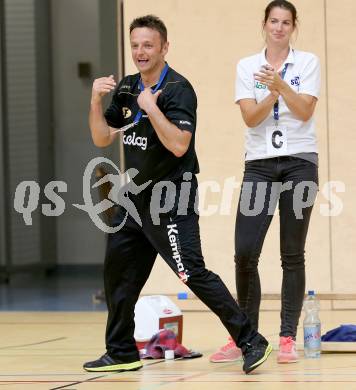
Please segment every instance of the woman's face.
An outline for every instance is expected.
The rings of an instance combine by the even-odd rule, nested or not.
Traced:
[[[273,7],[264,26],[264,30],[266,35],[266,44],[275,44],[279,46],[285,46],[289,45],[290,38],[295,28],[293,21],[292,15],[290,11],[279,7]]]

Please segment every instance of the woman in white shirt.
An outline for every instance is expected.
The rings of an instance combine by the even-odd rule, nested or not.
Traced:
[[[263,27],[266,39],[266,46],[261,53],[242,59],[237,65],[236,101],[239,105],[244,122],[247,126],[245,148],[246,154],[245,169],[236,222],[235,241],[236,284],[239,305],[246,312],[257,330],[261,294],[258,270],[258,262],[264,240],[277,204],[279,205],[280,228],[280,248],[283,277],[281,293],[281,322],[279,352],[276,359],[280,363],[296,362],[298,358],[295,342],[298,322],[301,312],[305,289],[305,277],[304,250],[310,217],[317,190],[318,180],[318,155],[313,114],[318,99],[320,87],[320,68],[318,58],[313,54],[292,49],[289,42],[297,24],[297,13],[294,5],[285,0],[274,0],[265,9]],[[232,340],[209,358],[213,362],[231,361],[241,358],[241,353]]]

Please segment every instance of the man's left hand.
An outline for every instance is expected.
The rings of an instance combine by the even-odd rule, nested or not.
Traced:
[[[162,91],[163,90],[159,90],[153,94],[150,88],[145,88],[140,94],[138,97],[137,102],[140,108],[147,113],[151,111],[157,104],[157,100]]]

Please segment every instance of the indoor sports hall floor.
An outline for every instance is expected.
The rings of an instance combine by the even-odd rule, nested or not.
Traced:
[[[272,389],[356,389],[356,353],[323,354],[321,359],[301,359],[299,363],[287,365],[277,365],[275,350],[264,365],[250,375],[243,374],[241,362],[213,364],[208,362],[208,356],[227,339],[227,334],[213,314],[207,311],[202,311],[203,307],[195,302],[191,306],[185,301],[183,340],[185,346],[204,353],[200,359],[167,361],[161,360],[144,360],[145,367],[137,372],[89,374],[82,370],[82,363],[97,357],[103,353],[103,340],[106,316],[105,305],[92,303],[92,294],[101,287],[101,273],[96,269],[86,272],[62,271],[47,278],[36,278],[26,275],[13,276],[10,285],[0,284],[0,389],[61,389],[72,390],[76,389],[179,390]],[[352,310],[323,310],[320,314],[324,331],[345,323],[356,323],[356,312]],[[279,314],[277,310],[261,312],[261,330],[276,347],[278,339]],[[300,337],[297,341],[301,345]]]

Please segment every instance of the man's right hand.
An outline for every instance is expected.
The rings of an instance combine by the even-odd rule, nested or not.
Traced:
[[[116,83],[113,75],[108,76],[110,77],[105,77],[99,78],[94,80],[92,90],[92,102],[97,103],[101,102],[102,97],[114,90],[116,86]]]

